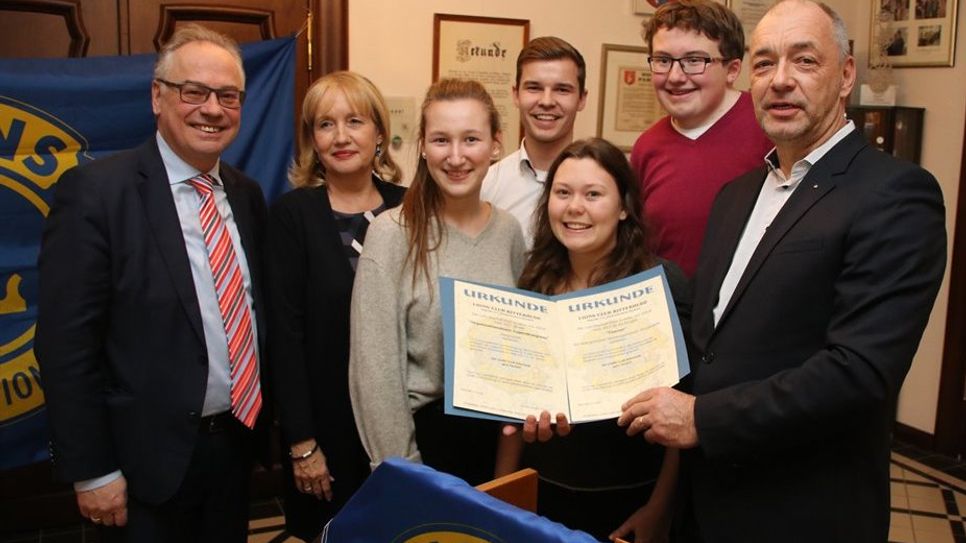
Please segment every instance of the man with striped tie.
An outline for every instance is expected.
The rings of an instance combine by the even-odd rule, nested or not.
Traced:
[[[243,542],[247,536],[247,490],[257,421],[264,415],[259,356],[263,334],[258,250],[266,209],[259,185],[219,159],[222,152],[237,135],[244,96],[245,78],[238,46],[229,38],[196,25],[186,25],[160,50],[150,94],[158,128],[156,136],[139,147],[68,171],[60,180],[45,230],[39,261],[40,289],[36,351],[44,381],[51,431],[51,455],[58,477],[73,484],[81,514],[100,526],[103,540],[141,542],[206,541]]]

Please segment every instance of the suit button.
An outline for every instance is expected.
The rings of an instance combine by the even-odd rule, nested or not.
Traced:
[[[195,411],[189,411],[188,414],[189,418],[194,419],[200,418],[199,417],[199,413]]]
[[[709,351],[701,356],[701,361],[706,364],[710,364],[714,361],[715,357],[715,355],[713,352]]]

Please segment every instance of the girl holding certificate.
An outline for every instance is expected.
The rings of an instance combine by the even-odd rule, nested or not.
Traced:
[[[663,265],[676,303],[683,308],[688,296],[686,279],[676,266],[650,253],[639,212],[638,183],[623,153],[607,141],[595,138],[571,143],[551,165],[536,217],[534,246],[517,286],[524,289],[554,295],[575,291],[621,279],[657,265]],[[524,438],[530,441],[523,449],[523,465],[537,469],[540,475],[538,512],[570,527],[584,530],[601,539],[633,532],[643,540],[643,533],[666,537],[670,495],[673,488],[677,455],[669,455],[668,475],[663,476],[651,504],[638,509],[656,487],[664,450],[639,438],[629,438],[613,420],[581,424],[571,428],[562,413],[556,416],[558,437],[550,440],[549,414],[544,411],[538,434],[536,420],[531,416],[524,427]],[[507,456],[501,457],[501,474],[514,468],[512,446],[506,445]],[[518,440],[515,435],[503,439]]]
[[[458,476],[475,485],[493,478],[498,427],[490,421],[443,416],[443,345],[438,276],[505,285],[514,285],[524,263],[524,242],[520,226],[512,216],[479,199],[481,185],[490,164],[500,153],[499,117],[491,98],[479,82],[443,79],[431,85],[421,109],[418,170],[401,206],[380,216],[372,223],[358,266],[351,305],[351,348],[349,384],[356,425],[373,467],[390,456],[400,456]]]

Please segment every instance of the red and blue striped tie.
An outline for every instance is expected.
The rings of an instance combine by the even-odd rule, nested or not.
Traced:
[[[187,181],[198,191],[200,198],[199,215],[207,249],[217,297],[227,337],[231,381],[230,385],[232,414],[247,427],[253,428],[262,403],[260,391],[259,372],[251,314],[244,287],[243,277],[229,232],[215,205],[213,187],[216,182],[210,175],[203,174]]]

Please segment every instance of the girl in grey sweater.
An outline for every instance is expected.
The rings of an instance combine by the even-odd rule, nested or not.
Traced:
[[[491,422],[443,415],[443,342],[437,278],[442,275],[468,280],[513,286],[524,264],[524,242],[520,225],[512,216],[479,199],[481,185],[491,161],[500,155],[499,117],[491,98],[479,82],[445,79],[432,84],[422,106],[419,147],[421,152],[415,177],[401,207],[381,215],[371,224],[354,283],[351,313],[349,385],[356,425],[373,468],[389,456],[400,456],[451,473],[476,484],[493,478],[498,428]]]

